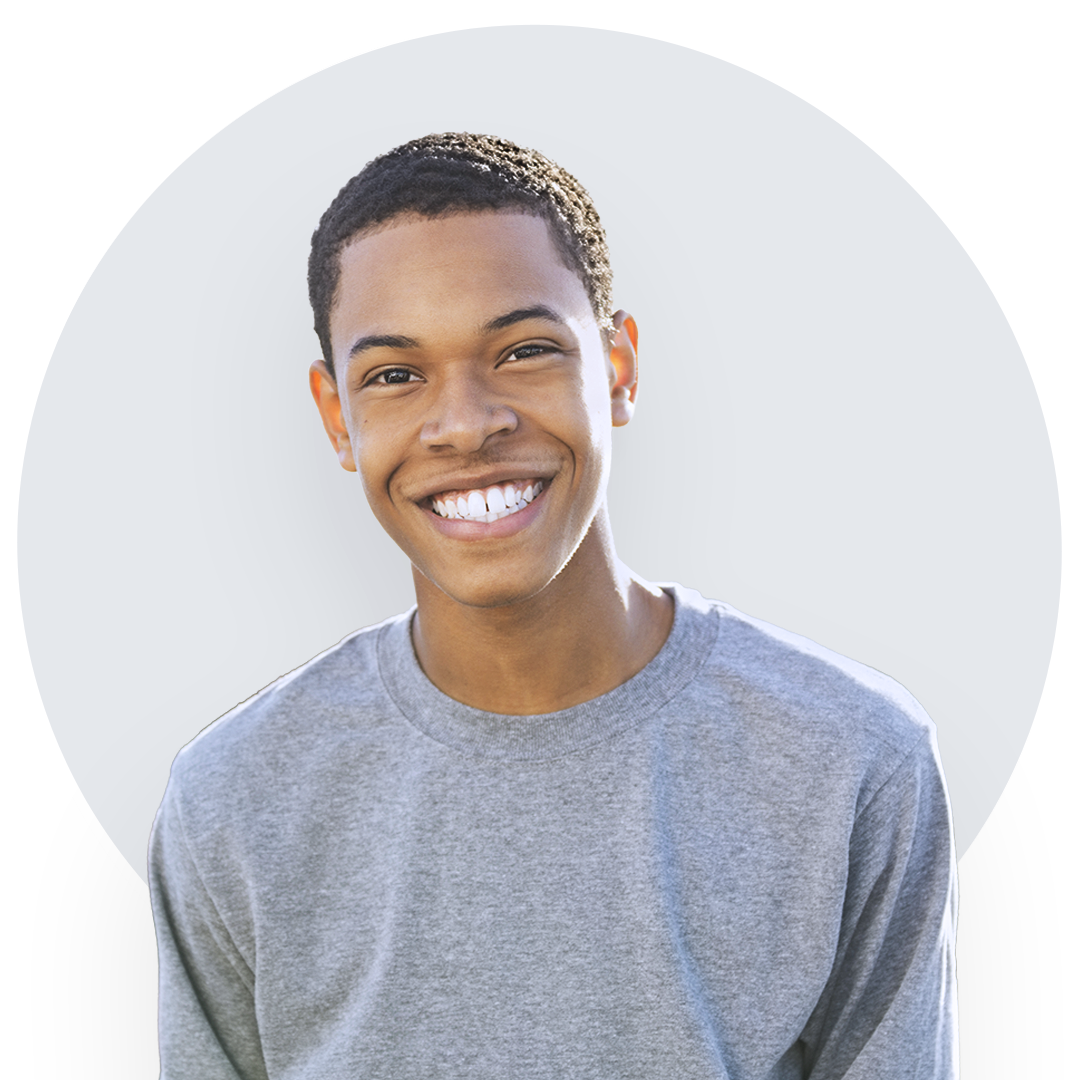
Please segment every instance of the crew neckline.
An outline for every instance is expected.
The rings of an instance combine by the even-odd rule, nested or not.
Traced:
[[[719,611],[697,593],[672,583],[660,585],[675,603],[674,623],[660,651],[641,671],[606,694],[563,710],[545,714],[507,715],[476,709],[447,696],[426,677],[415,655],[410,631],[415,608],[381,628],[377,644],[378,665],[386,690],[407,721],[434,740],[474,756],[512,760],[537,760],[562,756],[605,741],[621,730],[640,724],[690,684],[711,650],[719,630]]]

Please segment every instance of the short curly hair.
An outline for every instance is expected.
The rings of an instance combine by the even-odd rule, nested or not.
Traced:
[[[570,173],[536,151],[497,137],[465,133],[440,133],[410,141],[372,160],[343,187],[321,218],[313,237],[308,269],[309,297],[325,362],[333,373],[329,323],[340,276],[340,252],[354,237],[405,213],[431,218],[478,211],[516,210],[544,218],[563,262],[581,278],[600,328],[610,331],[612,277],[608,247],[600,218],[587,191]]]

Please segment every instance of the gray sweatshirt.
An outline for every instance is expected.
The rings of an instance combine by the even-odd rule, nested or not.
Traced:
[[[462,1078],[529,1080],[744,1080],[946,1078],[955,1077],[954,947],[956,884],[949,809],[931,723],[908,693],[882,674],[673,585],[677,615],[667,644],[641,673],[601,698],[549,715],[503,717],[448,699],[425,678],[411,646],[410,613],[352,635],[215,722],[178,755],[151,838],[150,871],[160,959],[160,1035],[163,1080],[454,1080]]]

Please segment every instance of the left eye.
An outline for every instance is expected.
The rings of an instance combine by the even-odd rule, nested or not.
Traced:
[[[510,353],[508,359],[516,359],[520,360],[533,358],[539,356],[548,354],[553,351],[550,346],[535,344],[531,344],[518,347]]]

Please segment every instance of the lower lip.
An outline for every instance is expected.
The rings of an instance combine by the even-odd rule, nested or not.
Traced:
[[[438,529],[446,536],[464,540],[478,540],[500,538],[512,535],[529,525],[539,513],[539,508],[548,492],[549,480],[538,495],[523,509],[491,522],[476,522],[457,519],[444,518],[431,509],[424,509]]]

